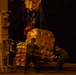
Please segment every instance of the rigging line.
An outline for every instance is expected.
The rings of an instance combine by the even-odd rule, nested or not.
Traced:
[[[47,29],[48,29],[47,26],[46,22],[43,11],[42,7],[41,5],[41,10],[44,21],[46,28]]]
[[[19,23],[16,27],[9,31],[11,34],[15,29],[16,28],[21,25],[22,21],[21,23]]]
[[[41,9],[41,2],[39,6],[40,12],[40,27],[42,30],[42,20]]]
[[[8,31],[10,32],[12,32],[19,26],[20,26],[21,23],[17,24],[19,25],[15,25],[17,26],[12,29]]]
[[[22,20],[22,18],[21,18],[17,19],[17,21],[8,29],[10,30],[14,28],[14,27],[18,25],[16,24]]]
[[[35,20],[36,18],[36,22],[39,17],[39,10],[36,15],[36,16]]]
[[[19,17],[21,17],[22,16],[22,13],[19,13],[19,14],[17,13],[18,15],[15,14],[11,16],[12,18],[11,18],[12,19],[12,22],[11,23],[14,23],[17,19],[19,19]],[[13,19],[15,17],[15,19]],[[13,16],[13,17],[12,16]]]
[[[19,19],[22,15],[21,14],[14,20],[16,21],[14,21],[12,26],[10,26],[10,29],[14,27],[14,26],[17,21],[17,19]],[[12,23],[11,22],[11,24],[12,24]]]
[[[25,0],[22,0],[22,18],[24,22],[25,20]]]
[[[26,28],[29,22],[30,16],[29,10],[28,9],[27,11],[26,14],[27,12],[26,21],[26,26],[25,26]]]
[[[21,18],[17,20],[15,24],[14,24],[12,28],[9,28],[9,32],[10,31],[18,27],[22,19]],[[17,25],[17,23],[18,23],[18,24]]]

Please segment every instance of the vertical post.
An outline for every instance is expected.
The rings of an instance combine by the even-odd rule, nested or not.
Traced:
[[[0,72],[4,72],[3,66],[4,68],[4,63],[3,59],[5,54],[7,54],[7,52],[4,53],[4,47],[5,49],[3,41],[7,40],[8,38],[8,32],[9,22],[7,22],[8,20],[8,16],[9,16],[7,12],[8,12],[8,0],[0,0]]]
[[[3,53],[2,50],[2,13],[0,11],[0,71],[3,72],[3,63],[2,59],[3,61],[2,56],[3,56],[2,53]]]
[[[9,23],[7,23],[7,21],[3,18],[7,16],[5,15],[4,14],[3,16],[2,11],[0,11],[0,71],[3,72],[4,72],[4,68],[3,70],[4,66],[4,59],[5,55],[7,57],[7,62],[6,63],[7,65],[5,66],[8,66],[8,61],[9,63],[8,57],[6,55],[7,55],[8,50],[9,51],[8,47],[8,43],[5,43],[2,41],[6,41],[7,42],[8,36],[8,29]],[[3,47],[6,45],[7,45],[7,47]],[[6,13],[5,11],[4,13]],[[7,18],[6,17],[6,19],[7,19]]]

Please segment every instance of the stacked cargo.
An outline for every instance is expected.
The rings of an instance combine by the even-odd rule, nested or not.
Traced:
[[[36,42],[36,46],[37,44],[39,46],[41,51],[40,50],[41,54],[50,56],[54,53],[53,52],[54,48],[55,38],[52,32],[47,30],[40,29],[36,28],[35,28],[33,29],[29,32],[28,32],[27,36],[27,40],[24,42],[29,43],[30,43],[31,39],[31,38],[35,38],[36,40],[35,44]],[[45,41],[47,44],[47,46],[49,50],[49,53],[47,49],[46,50],[42,49],[41,50],[42,46],[44,46]],[[45,54],[45,53],[46,53],[47,54]]]
[[[31,38],[35,38],[36,40],[36,42],[35,42],[39,47],[43,46],[44,42],[47,42],[48,46],[50,50],[54,48],[55,38],[52,32],[47,30],[40,29],[36,28],[32,29],[29,33],[28,31],[27,37],[27,41],[26,39],[27,43],[29,43]]]
[[[26,53],[26,47],[24,42],[20,42],[17,44],[17,48],[18,52],[17,50],[15,61],[16,59],[15,63],[16,61],[16,66],[24,66],[25,62],[25,59],[26,55],[25,57]]]
[[[26,55],[26,50],[27,52],[26,48],[26,45],[31,42],[31,38],[35,38],[36,40],[35,44],[36,44],[41,48],[44,44],[44,42],[47,42],[47,47],[48,45],[49,50],[53,50],[54,48],[55,38],[51,31],[41,29],[36,28],[32,29],[32,30],[28,32],[26,41],[24,43],[22,42],[18,43],[17,47],[18,51],[16,55],[16,65],[19,66],[24,66],[25,65],[25,61],[26,57],[25,59]],[[40,52],[45,53],[47,53],[45,54],[51,56],[52,53],[49,51],[50,52],[46,51],[48,52],[44,52],[44,49],[43,52],[40,48],[41,51]]]

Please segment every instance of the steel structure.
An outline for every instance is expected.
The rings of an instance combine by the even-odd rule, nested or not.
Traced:
[[[8,9],[8,0],[0,0],[0,72],[4,72],[4,68],[6,65],[7,67],[8,63],[7,61],[5,66],[4,62],[6,62],[4,60],[6,56],[7,58],[7,56],[9,52],[8,47],[9,47],[8,42],[8,28],[10,24],[10,22],[8,22],[8,16],[9,18]],[[8,60],[9,59],[5,60],[8,61]]]

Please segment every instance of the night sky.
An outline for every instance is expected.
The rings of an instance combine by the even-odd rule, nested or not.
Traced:
[[[76,35],[76,26],[75,28],[76,22],[76,3],[72,0],[42,0],[42,6],[45,19],[47,28],[48,30],[52,31],[55,36],[56,40],[56,45],[58,45],[58,46],[63,48],[69,52],[70,56],[70,62],[76,62],[76,41],[75,43]],[[11,10],[12,11],[9,17],[9,22],[10,20],[11,24],[9,28],[9,37],[10,37],[18,42],[19,41],[21,40],[22,42],[24,38],[23,33],[23,31],[26,26],[24,19],[23,10],[22,12],[23,6],[23,4],[21,0],[14,0],[13,2],[9,2],[9,6],[8,4],[9,10]],[[35,27],[39,27],[41,25],[36,24]],[[45,27],[45,25],[42,26]]]

